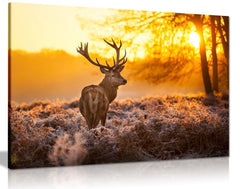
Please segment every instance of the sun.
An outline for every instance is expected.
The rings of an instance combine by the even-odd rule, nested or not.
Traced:
[[[195,32],[191,32],[189,36],[189,41],[188,42],[192,44],[195,48],[199,48],[199,44],[200,40],[199,35]]]

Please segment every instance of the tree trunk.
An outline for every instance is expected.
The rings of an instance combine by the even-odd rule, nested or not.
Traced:
[[[226,39],[224,45],[225,45],[224,49],[225,48],[224,52],[228,62],[229,60],[229,17],[225,16],[222,16],[223,20],[224,20],[224,24],[223,28],[225,32]]]
[[[215,16],[211,16],[211,31],[212,37],[211,35],[212,39],[212,53],[213,69],[213,90],[217,92],[219,91],[218,84],[218,66],[217,61],[216,44],[216,31],[215,20]]]
[[[217,18],[217,22],[218,30],[220,34],[221,40],[223,47],[224,53],[226,60],[227,68],[227,72],[228,88],[229,86],[229,17],[223,16],[224,25],[222,27],[221,21],[221,17],[219,17]],[[224,35],[225,32],[225,37]],[[224,34],[223,32],[224,30]]]
[[[203,31],[203,26],[202,15],[194,15],[194,23],[197,29],[198,35],[199,33],[200,40],[199,44],[200,48],[201,66],[202,72],[203,84],[204,82],[205,91],[207,95],[212,95],[213,93],[211,82],[209,74],[208,64],[206,54],[206,50],[204,38]]]
[[[225,57],[226,57],[228,63],[229,59],[229,40],[228,42],[229,38],[229,29],[227,29],[225,28],[229,28],[229,22],[223,24],[225,24],[222,28],[221,21],[221,17],[218,17],[217,21],[218,23],[218,28],[220,35],[223,47]],[[225,37],[223,33],[223,32],[223,28],[225,32]],[[225,19],[224,20],[225,22]]]

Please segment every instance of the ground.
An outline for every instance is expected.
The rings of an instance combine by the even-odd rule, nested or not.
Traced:
[[[89,130],[84,119],[80,113],[78,107],[78,99],[70,101],[40,102],[34,102],[30,104],[17,104],[13,102],[9,106],[9,125],[11,132],[10,136],[11,144],[11,168],[18,168],[71,165],[139,161],[148,161],[174,159],[199,158],[204,157],[229,156],[229,114],[228,99],[225,95],[220,95],[215,99],[207,99],[201,95],[196,96],[177,96],[155,97],[147,97],[140,99],[135,99],[115,100],[110,106],[105,127],[99,124],[97,128]]]

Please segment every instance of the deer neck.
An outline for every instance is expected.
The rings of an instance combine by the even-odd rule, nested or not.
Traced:
[[[104,78],[103,81],[98,85],[103,88],[106,94],[109,101],[110,104],[116,97],[117,95],[118,86],[113,86],[111,82],[108,80],[110,79]]]

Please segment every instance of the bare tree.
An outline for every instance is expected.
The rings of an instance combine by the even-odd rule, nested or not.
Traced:
[[[224,64],[226,69],[227,69],[227,82],[229,86],[229,17],[225,16],[220,16],[222,17],[217,17],[217,28],[220,34],[220,36],[223,48],[224,53],[226,60],[227,61],[222,63]]]
[[[200,70],[206,94],[213,94],[213,90],[219,91],[218,70],[218,65],[216,47],[219,41],[212,41],[218,37],[214,36],[217,32],[215,27],[213,34],[213,39],[208,38],[208,35],[205,35],[205,28],[211,29],[209,25],[209,16],[205,15],[186,14],[176,13],[168,13],[144,11],[131,11],[119,10],[115,16],[108,17],[103,23],[96,23],[103,29],[107,26],[111,27],[117,37],[125,38],[123,39],[130,47],[134,46],[135,39],[142,34],[146,35],[150,32],[152,36],[151,39],[143,40],[141,44],[145,49],[146,58],[142,61],[137,60],[139,66],[133,66],[132,75],[136,78],[148,81],[155,84],[168,81],[179,81],[186,76],[196,73]],[[228,50],[229,31],[228,26],[229,21],[227,17],[222,17],[219,22],[219,16],[214,16],[215,20],[217,20],[218,25],[217,27],[220,32],[225,55],[227,60],[229,55]],[[200,37],[199,50],[199,54],[197,54],[194,48],[189,45],[187,38],[192,30],[195,28]],[[210,59],[208,61],[207,53],[209,45],[209,42],[213,42],[212,50],[213,64],[213,84],[211,83],[211,79],[209,71]],[[196,66],[196,62],[200,62],[200,66]],[[92,37],[96,36],[93,32]]]
[[[212,45],[212,54],[213,70],[213,90],[217,92],[219,91],[218,84],[218,65],[216,49],[217,46],[216,41],[216,26],[215,22],[216,18],[215,16],[212,16],[210,17],[211,21],[211,29]]]
[[[203,29],[203,22],[204,16],[202,15],[193,15],[191,19],[192,21],[195,25],[198,33],[200,37],[200,41],[199,43],[200,49],[201,65],[202,73],[202,77],[205,89],[206,94],[209,95],[213,94],[213,92],[210,78],[208,64],[206,53],[205,38],[204,40]]]

